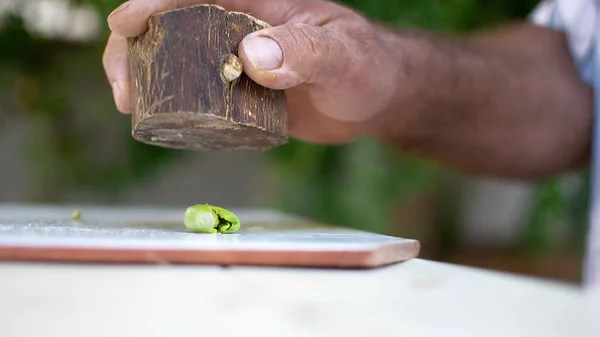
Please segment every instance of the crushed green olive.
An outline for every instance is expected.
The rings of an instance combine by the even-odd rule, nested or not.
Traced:
[[[184,214],[184,224],[188,230],[193,232],[213,234],[220,233],[227,234],[236,232],[240,227],[240,222],[237,216],[228,210],[215,206],[204,204],[197,204],[187,208]]]

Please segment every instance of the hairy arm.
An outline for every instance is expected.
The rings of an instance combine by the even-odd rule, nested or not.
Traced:
[[[367,123],[367,132],[384,141],[417,154],[431,158],[463,172],[509,178],[537,180],[584,167],[589,161],[592,126],[592,89],[581,80],[573,64],[564,35],[551,30],[526,24],[518,24],[465,37],[452,38],[417,32],[397,32],[382,28],[381,35],[390,55],[402,61],[398,75],[395,98],[389,109]]]

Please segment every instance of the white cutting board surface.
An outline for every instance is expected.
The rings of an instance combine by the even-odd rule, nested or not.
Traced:
[[[0,261],[52,261],[75,262],[189,264],[244,265],[272,265],[283,266],[369,268],[383,266],[407,260],[418,256],[420,246],[418,241],[323,225],[300,218],[272,211],[252,210],[233,210],[243,223],[241,228],[236,234],[200,234],[188,232],[183,225],[182,220],[185,209],[90,207],[64,206],[60,207],[5,205],[0,207]],[[81,221],[71,221],[71,215],[75,209],[82,212]]]

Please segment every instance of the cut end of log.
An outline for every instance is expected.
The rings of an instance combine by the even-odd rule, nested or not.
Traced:
[[[141,122],[134,130],[132,134],[133,138],[144,143],[168,148],[177,149],[208,151],[233,151],[246,150],[263,151],[287,143],[287,137],[267,131],[257,125],[237,123],[210,115],[201,115],[194,113],[171,113],[156,115]]]

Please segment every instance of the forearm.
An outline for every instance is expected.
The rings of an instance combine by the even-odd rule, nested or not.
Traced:
[[[592,118],[592,90],[579,79],[563,36],[549,30],[528,25],[521,25],[463,38],[447,38],[418,33],[398,33],[382,32],[384,43],[401,65],[397,78],[397,91],[393,102],[388,110],[370,123],[369,129],[376,137],[411,152],[437,160],[446,165],[464,172],[513,178],[540,179],[584,166],[589,161]]]

